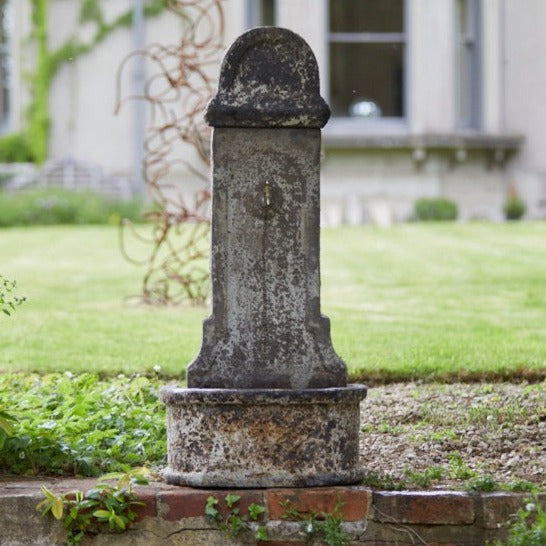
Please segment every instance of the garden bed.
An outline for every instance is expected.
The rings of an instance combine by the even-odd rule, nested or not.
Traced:
[[[366,472],[364,484],[381,489],[450,489],[490,491],[497,490],[531,491],[545,487],[546,453],[546,383],[528,384],[490,383],[452,384],[401,383],[371,388],[361,406],[361,459]],[[95,374],[0,374],[2,405],[15,418],[9,436],[4,435],[0,458],[0,473],[26,475],[73,475],[96,476],[106,472],[123,471],[135,466],[146,466],[159,470],[166,462],[165,408],[158,399],[159,388],[169,381],[158,372],[151,376],[133,375],[102,378]]]

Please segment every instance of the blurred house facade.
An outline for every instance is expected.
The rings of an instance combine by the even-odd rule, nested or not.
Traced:
[[[546,21],[546,1],[540,0],[493,0],[224,0],[226,45],[252,26],[275,25],[290,28],[305,38],[314,50],[320,68],[322,93],[332,107],[332,117],[323,132],[322,196],[324,224],[373,222],[383,224],[409,219],[416,198],[444,196],[457,202],[461,219],[502,220],[502,207],[508,195],[517,194],[527,203],[527,218],[546,218],[546,110],[543,106],[546,93],[546,41],[542,36],[542,21]],[[51,121],[50,158],[71,157],[96,163],[115,176],[133,177],[139,160],[142,128],[135,105],[127,104],[116,117],[113,113],[116,97],[116,74],[123,59],[143,38],[145,42],[176,43],[183,22],[168,12],[147,19],[139,38],[130,28],[119,28],[86,54],[62,66],[51,83],[49,105]],[[2,18],[0,41],[0,132],[16,131],[22,127],[29,95],[24,72],[32,69],[32,51],[23,44],[32,30],[30,0],[1,0]],[[92,33],[92,24],[79,21],[84,0],[49,0],[49,46],[53,51],[77,33],[81,40]],[[106,19],[112,20],[140,0],[98,0]],[[134,91],[134,79],[130,68],[121,83],[128,95]],[[181,171],[170,174],[173,184],[190,179],[191,174]]]

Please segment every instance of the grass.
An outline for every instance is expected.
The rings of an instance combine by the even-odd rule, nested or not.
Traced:
[[[352,376],[370,381],[403,379],[542,378],[546,375],[546,243],[546,223],[511,223],[498,225],[473,223],[469,224],[406,224],[387,229],[362,227],[322,230],[322,311],[331,318],[333,344],[348,366]],[[180,375],[196,354],[201,343],[201,322],[208,310],[200,307],[154,308],[136,304],[127,297],[138,294],[142,271],[124,261],[118,250],[116,229],[108,226],[12,228],[0,230],[0,274],[18,281],[17,294],[28,298],[12,317],[0,318],[0,371],[93,371],[113,374],[151,371],[154,365],[160,365],[164,374]]]

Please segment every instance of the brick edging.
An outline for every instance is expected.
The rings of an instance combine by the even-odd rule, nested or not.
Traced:
[[[304,543],[298,522],[287,521],[282,503],[289,501],[293,508],[303,513],[318,512],[330,513],[339,505],[344,528],[349,534],[353,544],[377,545],[422,543],[429,544],[483,544],[492,539],[503,536],[510,518],[528,498],[528,494],[505,492],[483,493],[469,493],[454,491],[374,491],[362,486],[348,486],[301,488],[229,490],[210,490],[171,486],[157,482],[136,489],[138,498],[146,505],[137,509],[138,519],[127,536],[128,544],[162,544],[175,532],[198,537],[196,544],[222,544],[222,538],[215,526],[208,523],[203,513],[207,498],[212,495],[219,500],[219,508],[226,513],[225,496],[231,492],[241,496],[237,505],[243,515],[252,502],[266,507],[264,519],[270,538],[269,544],[274,545]],[[41,543],[56,544],[60,535],[55,522],[36,515],[35,506],[43,498],[39,488],[43,485],[58,491],[88,490],[96,480],[62,480],[0,481],[0,528],[6,529],[4,536],[13,536],[8,540],[0,538],[0,545],[12,546]],[[120,535],[116,535],[114,544],[125,544]],[[36,535],[33,539],[27,534],[31,526]],[[546,494],[541,494],[541,502],[546,504]],[[28,536],[28,542],[21,541],[21,536]]]

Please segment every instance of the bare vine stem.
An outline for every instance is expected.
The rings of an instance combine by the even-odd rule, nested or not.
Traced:
[[[166,45],[155,43],[140,51],[133,52],[122,61],[118,71],[116,83],[116,113],[129,101],[142,100],[149,105],[149,124],[145,146],[143,173],[152,206],[145,216],[151,223],[151,233],[126,221],[121,224],[119,240],[121,251],[125,258],[133,264],[145,267],[140,296],[141,301],[151,304],[202,303],[207,299],[209,290],[208,256],[209,214],[211,196],[208,177],[210,162],[208,145],[210,132],[203,119],[204,110],[214,91],[217,82],[210,74],[218,66],[223,47],[224,21],[223,0],[166,0],[168,9],[182,19],[182,34],[177,44]],[[143,57],[151,66],[151,77],[147,80],[142,96],[124,95],[122,81],[130,60],[138,56]],[[146,258],[137,258],[129,248],[129,238],[146,249]],[[167,183],[167,178],[175,174],[181,178],[175,183]],[[192,191],[188,187],[191,182],[194,187]]]

